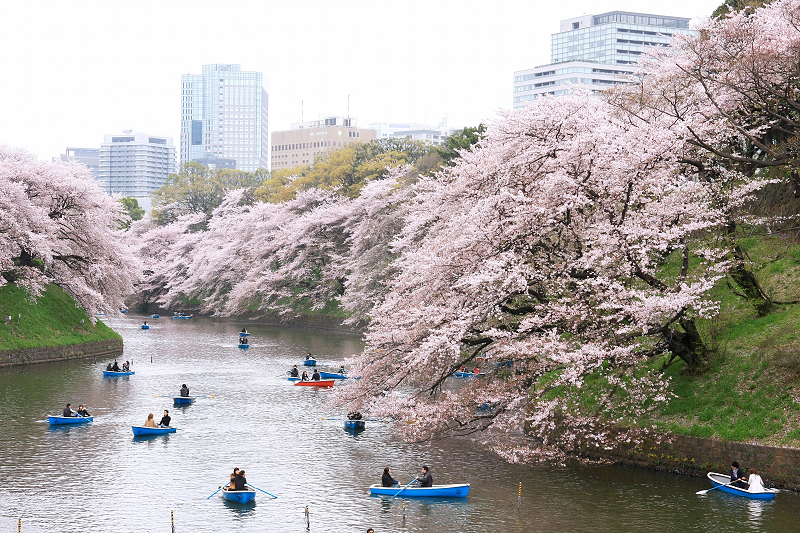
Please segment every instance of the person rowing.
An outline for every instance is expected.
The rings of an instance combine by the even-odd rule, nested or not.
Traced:
[[[308,360],[312,360],[313,358],[310,352],[308,353],[307,354],[305,359]]]
[[[120,372],[120,368],[116,360],[115,360],[112,367],[112,371],[116,372]]]
[[[247,490],[247,481],[245,475],[245,471],[240,469],[238,473],[232,481],[234,491],[242,491]]]
[[[241,331],[241,333],[247,334],[248,333],[246,327],[244,327]]]
[[[249,343],[247,337],[240,337],[239,340],[239,344],[242,345],[248,345]]]
[[[122,371],[125,372],[129,372],[130,370],[130,365],[129,361],[126,361],[122,366]]]
[[[432,487],[433,483],[433,479],[431,474],[429,472],[429,468],[425,465],[423,465],[421,471],[422,469],[422,474],[416,478],[419,481],[420,487]]]
[[[299,372],[297,366],[298,365],[294,365],[290,372],[290,376],[295,378],[299,376]]]
[[[735,460],[731,463],[730,474],[731,481],[730,485],[740,488],[747,489],[749,485],[744,481],[746,477],[744,471],[740,467],[739,463]]]
[[[72,409],[70,403],[67,403],[65,408],[62,414],[63,417],[74,417],[78,416]]]
[[[189,395],[189,389],[186,384],[183,384],[180,390],[180,396],[183,397],[188,397]]]
[[[168,410],[164,410],[164,415],[159,423],[159,427],[169,427],[171,420]]]
[[[313,374],[312,375],[311,380],[314,381],[320,381],[321,379],[321,375],[319,372],[319,370],[315,369]]]

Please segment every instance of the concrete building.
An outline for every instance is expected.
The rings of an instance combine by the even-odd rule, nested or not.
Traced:
[[[365,143],[376,139],[376,130],[369,128],[357,128],[354,119],[339,117],[328,117],[328,118],[291,124],[289,130],[272,132],[272,170],[283,169],[313,163],[316,155],[327,150],[336,149],[355,143]]]
[[[376,130],[377,138],[382,139],[398,137],[423,141],[435,145],[440,145],[446,138],[457,130],[453,128],[448,127],[446,118],[434,127],[427,125],[412,123],[391,123],[387,122],[375,123],[370,123],[369,128]]]
[[[182,74],[181,103],[180,163],[212,157],[235,160],[235,168],[250,172],[262,167],[267,169],[269,160],[268,107],[268,92],[263,88],[262,72],[242,71],[239,64],[212,64],[203,66],[201,74]]]
[[[104,190],[110,194],[118,193],[138,199],[140,204],[148,210],[150,206],[150,194],[156,189],[162,186],[170,173],[176,172],[176,151],[171,137],[160,137],[142,133],[135,134],[105,135],[99,151],[99,180],[104,182]]]
[[[585,15],[560,21],[560,32],[551,36],[551,64],[515,72],[513,87],[513,108],[523,107],[525,103],[545,94],[559,96],[567,93],[566,84],[584,84],[597,93],[617,84],[628,83],[623,77],[636,73],[638,57],[654,46],[669,46],[670,39],[676,34],[695,33],[688,29],[690,19],[684,18],[615,11],[597,15]]]
[[[65,161],[76,161],[85,165],[90,169],[95,180],[99,179],[100,173],[99,169],[100,163],[100,148],[87,148],[67,147],[65,151],[67,153],[60,155],[60,160]]]

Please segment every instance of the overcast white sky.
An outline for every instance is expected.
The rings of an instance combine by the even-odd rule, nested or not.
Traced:
[[[696,18],[708,16],[723,0],[677,0],[667,3],[650,0],[564,0],[556,2],[533,0],[285,0],[281,1],[123,0],[86,1],[0,0],[2,79],[0,83],[0,143],[25,147],[42,158],[57,156],[68,146],[100,147],[103,135],[127,129],[171,136],[177,146],[180,124],[180,74],[199,73],[204,63],[239,63],[243,70],[263,71],[269,97],[269,131],[288,129],[290,122],[299,121],[303,100],[306,120],[323,115],[346,115],[348,93],[351,114],[361,127],[377,121],[436,123],[446,114],[450,126],[461,127],[493,119],[499,109],[511,108],[513,72],[550,62],[550,34],[558,32],[560,19],[617,10]]]

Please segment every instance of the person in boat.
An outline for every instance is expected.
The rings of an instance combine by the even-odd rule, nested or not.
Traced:
[[[346,373],[345,369],[343,365],[341,365],[338,372],[340,374],[344,374]]]
[[[240,345],[248,345],[249,343],[248,339],[245,337],[240,337],[239,342]]]
[[[381,483],[383,487],[390,487],[394,485],[398,485],[400,483],[391,476],[391,470],[389,467],[385,467],[382,476],[382,481]]]
[[[746,476],[744,471],[740,467],[739,463],[736,461],[732,461],[730,471],[731,485],[740,488],[747,489],[748,487],[747,483],[744,481]]]
[[[232,481],[233,485],[233,490],[238,491],[246,490],[247,481],[245,475],[245,471],[241,469]]]
[[[171,420],[168,410],[164,410],[164,415],[160,421],[158,425],[160,426],[158,427],[169,427]]]
[[[480,368],[476,366],[476,367],[473,368],[473,373],[477,374],[480,373]]]
[[[301,378],[301,381],[309,381],[309,379],[308,375],[306,371],[303,371]]]
[[[144,320],[143,325],[147,326],[147,321],[145,321]]]
[[[183,397],[188,397],[189,395],[189,389],[186,384],[183,384],[180,390],[180,396]]]
[[[116,372],[120,372],[120,368],[116,360],[115,360],[112,367],[112,371]]]
[[[113,371],[113,367],[112,363],[109,363],[107,366],[106,371]]]
[[[299,377],[299,372],[297,366],[298,365],[294,365],[290,372],[290,376],[293,377]]]
[[[321,377],[319,370],[315,369],[312,375],[311,380],[314,381],[320,381]]]
[[[158,427],[154,419],[154,417],[153,413],[150,413],[147,418],[146,423],[145,421],[144,427],[154,427],[152,428]]]
[[[460,372],[465,373],[469,372],[468,371],[466,365],[462,365]]]
[[[432,487],[433,483],[433,479],[431,473],[430,475],[429,468],[425,465],[423,465],[421,471],[422,469],[422,474],[416,478],[418,480],[420,487]]]
[[[122,366],[122,371],[125,372],[129,372],[130,370],[130,365],[129,361],[126,361]]]
[[[757,473],[755,468],[751,467],[749,471],[750,473],[748,480],[749,488],[747,489],[749,492],[753,492],[757,493],[766,491],[762,479]]]
[[[347,415],[348,420],[361,420],[364,418],[363,417],[360,412],[356,411],[352,412]]]
[[[233,469],[233,473],[230,476],[229,484],[224,488],[227,490],[233,490],[234,484],[233,482],[235,477],[239,475],[240,470],[237,466]]]
[[[84,405],[80,404],[78,409],[77,414],[78,415],[82,417],[89,417],[90,415],[89,413],[84,406]]]
[[[74,417],[78,415],[72,410],[71,405],[72,404],[68,403],[65,408],[62,414],[63,417]]]
[[[246,333],[248,333],[246,327],[242,329],[241,332],[242,333],[248,334]]]
[[[313,358],[310,352],[308,353],[307,354],[307,355],[305,359],[308,360],[314,359]]]

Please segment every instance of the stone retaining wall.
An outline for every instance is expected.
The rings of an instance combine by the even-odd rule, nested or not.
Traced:
[[[110,357],[115,357],[123,355],[123,339],[110,339],[102,341],[71,345],[10,350],[0,351],[0,367],[50,362],[97,356]]]
[[[639,445],[619,445],[616,449],[608,450],[592,445],[582,445],[580,455],[588,458],[609,460],[617,463],[696,476],[705,476],[708,471],[727,473],[733,460],[737,460],[746,473],[751,466],[756,468],[768,486],[775,486],[800,491],[800,448],[775,447],[686,436],[672,436],[661,441],[649,440]]]

